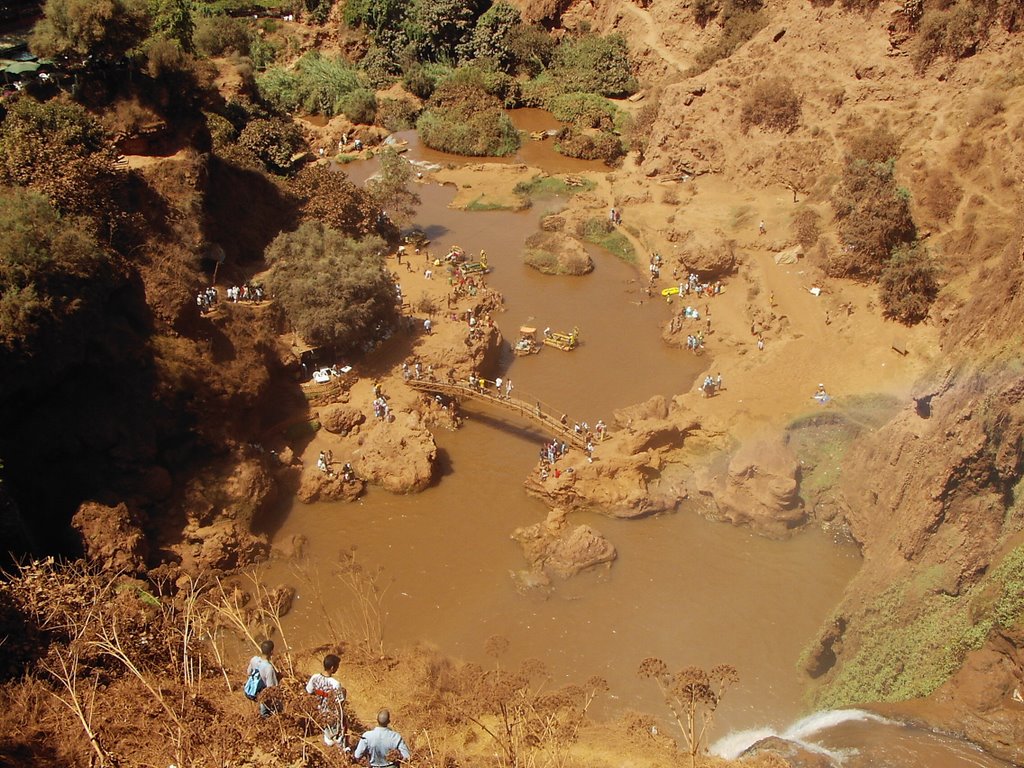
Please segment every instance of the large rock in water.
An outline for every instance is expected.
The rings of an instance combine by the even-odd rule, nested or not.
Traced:
[[[432,480],[437,451],[433,436],[422,422],[422,417],[416,412],[395,414],[393,421],[375,420],[360,432],[360,448],[354,452],[352,463],[357,475],[372,484],[380,486],[393,493],[407,493],[420,491],[426,488]]]
[[[365,415],[358,409],[341,403],[337,403],[320,408],[318,414],[319,421],[324,429],[333,434],[347,435],[352,429],[365,421]]]
[[[711,516],[738,524],[747,525],[764,535],[781,537],[805,520],[806,515],[798,495],[799,464],[793,452],[779,439],[748,442],[737,450],[730,460],[725,475],[712,475],[708,469],[696,476],[698,490],[705,504],[711,508]]]
[[[541,231],[527,238],[524,261],[527,265],[545,274],[578,276],[590,273],[594,268],[594,263],[580,242],[562,232],[547,232]]]
[[[296,496],[304,503],[311,503],[319,501],[354,501],[362,494],[365,488],[364,480],[358,479],[346,482],[342,479],[342,475],[338,473],[327,474],[314,466],[307,466],[303,470]]]
[[[124,503],[112,507],[93,502],[84,502],[72,518],[72,525],[82,538],[86,559],[103,570],[134,574],[144,570],[147,550],[146,539],[136,518]]]
[[[555,508],[549,512],[545,521],[515,530],[511,537],[522,545],[526,557],[536,571],[553,573],[563,578],[572,576],[585,569],[613,561],[618,556],[615,547],[596,530],[584,524],[570,529],[566,519],[566,512]]]

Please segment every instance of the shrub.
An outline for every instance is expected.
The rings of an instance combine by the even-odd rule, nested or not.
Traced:
[[[576,91],[597,93],[609,97],[625,97],[637,92],[638,84],[632,74],[632,68],[625,39],[620,33],[602,37],[591,33],[574,38],[570,38],[562,42],[555,51],[550,68],[551,77],[561,85],[564,92]]]
[[[741,46],[749,40],[767,24],[766,16],[759,10],[742,10],[728,13],[723,11],[721,19],[722,27],[717,40],[703,47],[695,56],[694,63],[689,72],[691,76],[705,72],[718,61],[729,57]]]
[[[695,23],[703,29],[718,13],[719,9],[716,0],[695,0],[693,7],[693,15]]]
[[[596,94],[575,92],[562,94],[553,97],[548,103],[547,107],[554,117],[561,121],[571,123],[580,128],[590,128],[607,130],[613,127],[615,122],[616,110],[613,104],[606,99]]]
[[[293,71],[280,68],[270,69],[257,80],[259,90],[264,99],[281,111],[292,112],[301,109],[310,114],[336,115],[343,111],[343,104],[348,94],[361,87],[358,72],[342,58],[326,58],[315,51],[300,58]]]
[[[207,56],[221,56],[230,51],[242,55],[248,55],[250,51],[250,36],[249,29],[243,21],[229,16],[214,16],[212,17],[200,17],[197,22],[193,38],[194,44],[198,52]]]
[[[515,45],[517,29],[523,24],[519,10],[503,0],[499,0],[480,17],[472,34],[470,42],[473,57],[488,59],[500,70],[509,73],[515,72],[518,58]]]
[[[250,41],[249,48],[249,55],[254,67],[258,69],[263,70],[272,65],[276,62],[279,52],[279,48],[277,44],[272,41],[260,37],[256,37]]]
[[[917,70],[922,73],[933,61],[942,56],[958,59],[974,51],[978,43],[982,30],[981,18],[976,7],[969,2],[961,2],[946,10],[933,9],[925,12],[921,19],[911,56]]]
[[[551,62],[556,46],[555,41],[549,33],[541,27],[536,25],[523,24],[513,30],[508,43],[513,52],[515,59],[515,73],[528,76],[535,76],[541,73]]]
[[[587,241],[603,247],[627,263],[636,263],[636,255],[631,241],[614,227],[605,217],[594,217],[586,220],[578,226],[577,232],[580,237]]]
[[[322,165],[307,165],[296,174],[290,186],[294,194],[302,201],[301,214],[305,220],[319,223],[331,229],[351,237],[361,237],[376,231],[379,208],[367,192],[351,182],[347,174]]]
[[[555,146],[557,152],[571,157],[588,160],[602,160],[610,165],[624,155],[624,148],[619,137],[609,132],[588,130],[582,131],[569,127],[562,132]]]
[[[799,124],[801,113],[801,100],[789,79],[781,75],[767,78],[751,86],[742,102],[741,111],[741,128],[745,132],[755,125],[767,130],[788,133],[794,131]]]
[[[358,124],[372,124],[376,121],[377,105],[377,99],[374,91],[363,88],[352,91],[345,95],[341,102],[341,112],[352,122]]]
[[[428,99],[432,94],[436,85],[436,80],[428,71],[425,67],[418,63],[412,63],[405,70],[402,80],[403,85],[407,91],[422,99]]]
[[[364,348],[385,336],[394,325],[398,317],[395,287],[386,269],[383,257],[384,243],[373,237],[357,242],[317,223],[304,223],[295,231],[279,235],[267,248],[266,257],[272,268],[268,280],[270,288],[292,325],[309,343],[319,346],[333,346],[345,352]]]
[[[385,98],[378,101],[376,115],[376,123],[393,132],[412,128],[415,124],[416,118],[421,108],[415,103],[407,99],[395,99]]]
[[[796,240],[806,251],[811,249],[818,241],[821,233],[820,226],[820,214],[812,208],[804,206],[797,211],[792,220],[791,229]]]
[[[276,119],[257,119],[252,121],[241,131],[237,144],[255,157],[269,170],[276,173],[284,173],[291,168],[293,155],[303,146],[304,142],[301,132],[297,126],[288,120]]]
[[[470,156],[494,156],[510,154],[518,148],[520,141],[519,134],[506,113],[502,110],[500,100],[486,90],[483,72],[474,68],[462,68],[438,85],[426,108],[417,121],[417,128],[424,144],[434,149]]]
[[[859,160],[869,164],[885,163],[894,160],[900,153],[900,141],[885,124],[879,123],[868,129],[855,133],[848,140],[847,162],[854,160]]]
[[[915,324],[925,319],[938,293],[937,270],[924,245],[915,243],[896,247],[880,275],[880,297],[884,315],[908,325]]]

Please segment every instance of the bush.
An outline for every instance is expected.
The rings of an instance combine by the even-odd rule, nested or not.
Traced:
[[[212,17],[200,17],[197,21],[193,39],[197,52],[207,56],[221,56],[229,52],[233,52],[242,55],[248,55],[250,48],[250,36],[249,29],[243,21],[232,17],[224,16],[214,16]]]
[[[922,73],[933,61],[942,56],[957,60],[975,50],[982,32],[982,25],[978,10],[970,2],[961,2],[946,10],[930,10],[924,13],[921,19],[911,56],[916,69]]]
[[[588,130],[582,131],[569,127],[562,132],[555,146],[556,151],[567,156],[587,160],[601,160],[609,164],[613,163],[623,156],[625,152],[620,137],[608,132]]]
[[[609,97],[626,97],[638,91],[638,84],[632,74],[632,68],[625,39],[620,33],[604,37],[588,34],[565,40],[556,48],[549,71],[554,81],[560,84],[563,92],[575,91],[596,93]]]
[[[636,253],[630,240],[620,232],[604,217],[594,217],[586,220],[578,226],[577,233],[582,239],[600,246],[609,251],[625,262],[636,263]]]
[[[407,99],[394,99],[386,98],[380,100],[377,105],[376,118],[376,123],[392,132],[408,129],[414,127],[416,118],[420,111],[420,107],[415,103]]]
[[[462,68],[438,85],[426,108],[417,121],[417,128],[424,144],[433,149],[471,156],[498,156],[510,154],[518,148],[520,141],[518,132],[501,106],[501,101],[486,90],[484,75],[480,70],[473,68]]]
[[[276,173],[284,173],[291,169],[292,157],[305,144],[300,129],[289,120],[276,119],[257,119],[252,121],[241,131],[237,144],[257,159],[269,170]]]
[[[374,91],[364,88],[360,88],[350,92],[343,97],[340,110],[352,123],[369,125],[375,123],[377,110],[377,99]]]
[[[580,128],[590,128],[608,130],[615,125],[616,109],[613,104],[606,99],[596,94],[575,92],[562,94],[555,96],[549,101],[547,108],[557,120],[573,124]]]
[[[398,318],[397,295],[383,258],[384,242],[376,238],[356,241],[317,223],[306,222],[295,231],[279,235],[267,248],[266,257],[271,266],[268,285],[294,328],[312,345],[333,346],[344,353],[367,348],[390,333]]]
[[[534,25],[522,24],[511,32],[509,44],[515,58],[515,73],[520,75],[535,76],[539,74],[550,64],[556,48],[556,42],[549,33],[540,26]]]
[[[351,237],[361,237],[376,231],[379,208],[365,190],[351,182],[347,174],[322,165],[306,165],[295,176],[290,186],[293,193],[302,201],[301,214],[305,220],[320,223],[331,229]]]
[[[801,115],[801,99],[794,89],[790,80],[783,76],[772,76],[751,86],[743,100],[741,108],[741,128],[746,133],[754,124],[766,130],[790,133],[798,127]]]
[[[258,78],[257,83],[261,96],[279,110],[285,112],[293,112],[300,109],[310,114],[336,115],[342,112],[347,95],[361,87],[360,79],[357,71],[342,58],[326,58],[316,52],[311,52],[300,58],[293,71],[280,68],[271,69]]]
[[[256,37],[250,41],[249,48],[249,55],[254,67],[262,71],[276,62],[279,52],[279,46],[273,42],[260,37]]]
[[[499,0],[479,18],[471,36],[470,45],[474,58],[491,60],[498,69],[507,73],[515,73],[518,59],[515,45],[517,32],[522,23],[520,12],[513,6],[503,0]]]
[[[767,24],[766,16],[759,10],[741,10],[727,14],[723,11],[721,22],[722,28],[716,41],[705,46],[695,55],[694,63],[688,74],[692,76],[705,72],[718,61],[729,57],[741,46],[749,40]]]
[[[938,293],[938,285],[936,268],[925,247],[918,243],[897,247],[880,275],[880,297],[884,315],[908,325],[915,324],[925,319]]]
[[[821,234],[820,225],[820,215],[815,209],[804,206],[800,208],[794,216],[791,225],[791,229],[798,244],[808,251],[817,243]]]

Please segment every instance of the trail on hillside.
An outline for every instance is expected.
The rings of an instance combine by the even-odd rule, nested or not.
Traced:
[[[684,77],[690,65],[679,60],[672,51],[663,44],[655,22],[647,11],[639,7],[632,2],[623,2],[622,7],[645,24],[646,32],[642,41],[654,51],[668,64],[675,68]]]

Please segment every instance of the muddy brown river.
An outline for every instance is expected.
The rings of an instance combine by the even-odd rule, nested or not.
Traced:
[[[356,546],[361,562],[382,565],[390,582],[384,636],[389,647],[424,641],[457,658],[484,662],[483,642],[493,634],[509,638],[512,659],[542,658],[562,682],[581,682],[598,673],[612,686],[608,712],[632,707],[665,716],[663,703],[652,682],[638,679],[635,670],[645,656],[660,656],[671,668],[728,663],[737,667],[741,681],[723,700],[712,739],[770,730],[782,734],[806,709],[807,680],[796,668],[801,650],[828,615],[860,563],[856,548],[811,528],[783,542],[761,538],[744,529],[704,520],[689,510],[632,521],[612,520],[596,514],[572,514],[570,523],[584,522],[605,533],[620,554],[612,567],[557,583],[550,594],[518,592],[511,573],[526,567],[520,549],[509,537],[514,528],[542,520],[547,507],[526,495],[521,482],[534,466],[543,435],[503,413],[467,402],[465,426],[457,432],[438,431],[442,475],[433,487],[417,495],[397,496],[373,489],[356,504],[293,504],[276,535],[279,541],[300,533],[309,538],[308,556],[325,574],[340,552]],[[487,281],[505,295],[507,311],[496,319],[507,341],[522,324],[581,329],[582,346],[570,354],[547,348],[539,355],[502,361],[519,394],[529,392],[581,419],[609,421],[614,408],[686,390],[708,361],[663,345],[658,328],[666,310],[656,301],[641,301],[642,272],[595,249],[596,270],[585,278],[549,278],[524,267],[520,255],[524,240],[535,230],[547,202],[525,212],[461,212],[446,207],[455,192],[435,185],[417,185],[423,200],[416,222],[441,247],[456,242],[472,253],[486,248],[493,270]],[[882,741],[863,765],[914,765],[901,757],[907,730],[851,715],[831,737],[841,742],[854,723],[874,731],[853,741]],[[267,579],[297,584],[299,595],[287,620],[290,637],[323,643],[318,608],[309,591],[284,564],[276,564]],[[936,749],[927,735],[922,744],[930,766],[1000,765],[965,745]],[[603,169],[600,165],[559,158],[547,143],[530,142],[521,159],[557,172]],[[410,160],[461,162],[418,147],[415,134],[407,133]],[[553,124],[543,113],[530,112],[516,117],[521,128],[537,130]],[[345,167],[356,182],[373,172],[372,162]],[[840,743],[823,747],[847,755],[858,750]],[[884,737],[886,727],[901,737]]]

